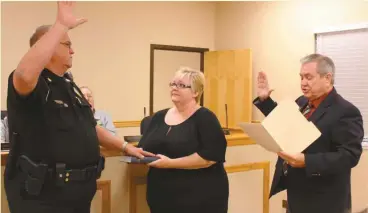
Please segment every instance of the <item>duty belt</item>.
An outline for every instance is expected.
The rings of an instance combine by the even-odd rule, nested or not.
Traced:
[[[56,163],[55,166],[47,165],[49,164],[36,163],[26,156],[22,154],[18,159],[17,163],[17,167],[23,172],[27,175],[26,182],[25,186],[27,191],[31,191],[31,194],[38,194],[42,187],[46,179],[55,180],[56,185],[63,186],[69,182],[83,181],[87,181],[93,179],[93,178],[98,179],[101,175],[104,168],[105,158],[101,157],[96,165],[86,167],[82,169],[70,169],[66,168],[66,164],[62,163]]]

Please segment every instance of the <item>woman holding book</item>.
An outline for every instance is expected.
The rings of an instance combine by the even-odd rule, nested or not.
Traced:
[[[156,154],[160,159],[148,164],[150,167],[147,181],[147,201],[152,213],[201,213],[205,212],[218,213],[226,213],[228,208],[229,185],[227,175],[224,166],[227,143],[220,124],[215,114],[208,109],[199,105],[204,86],[204,76],[202,72],[186,68],[180,68],[169,85],[173,104],[172,108],[162,110],[155,113],[139,144],[143,149]]]

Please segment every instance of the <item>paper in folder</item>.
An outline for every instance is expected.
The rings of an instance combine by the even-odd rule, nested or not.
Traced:
[[[136,157],[130,156],[122,156],[120,160],[122,162],[136,164],[147,164],[157,160],[161,158],[158,157],[145,157],[142,159]]]
[[[275,152],[284,151],[288,153],[300,153],[313,143],[313,142],[320,137],[321,133],[312,122],[308,121],[300,111],[298,106],[295,101],[289,100],[285,100],[277,104],[279,105],[260,123],[240,123],[239,125],[245,133],[257,143],[270,152]]]

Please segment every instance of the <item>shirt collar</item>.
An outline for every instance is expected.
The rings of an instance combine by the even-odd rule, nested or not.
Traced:
[[[63,77],[61,77],[57,75],[48,69],[46,68],[42,71],[41,75],[46,78],[46,79],[49,83],[56,82],[65,81],[65,78]]]
[[[326,93],[316,99],[313,100],[308,102],[311,107],[313,108],[317,108],[322,102],[322,101],[326,99],[326,98],[330,93],[333,89],[333,88],[331,89]]]

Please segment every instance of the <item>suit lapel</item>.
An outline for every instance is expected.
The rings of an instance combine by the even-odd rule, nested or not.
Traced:
[[[318,108],[317,106],[317,108],[308,119],[308,120],[314,122],[312,123],[317,123],[323,116],[326,112],[328,108],[329,107],[325,107],[320,105]]]
[[[323,116],[327,111],[331,104],[332,104],[337,93],[334,87],[333,89],[328,95],[320,104],[317,108],[312,114],[309,118],[308,120],[314,122],[312,123],[317,123]]]

